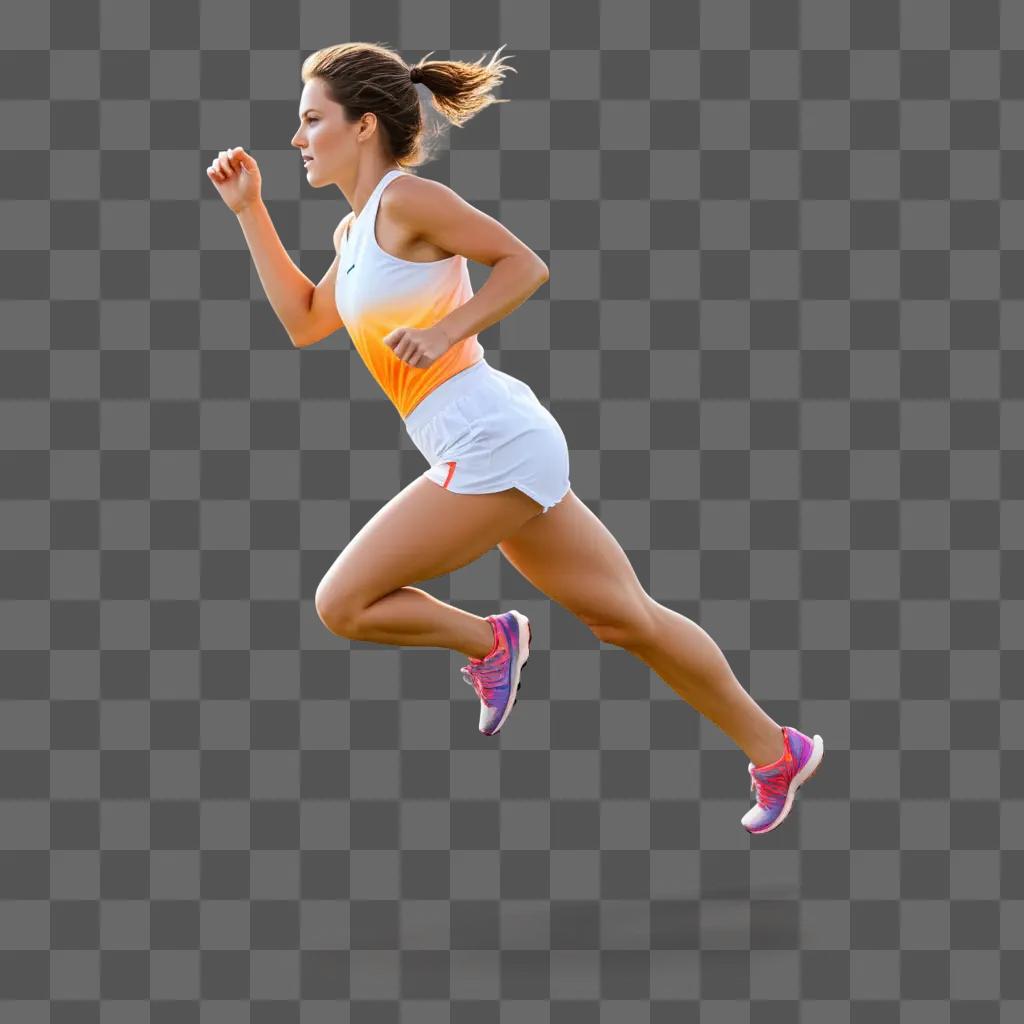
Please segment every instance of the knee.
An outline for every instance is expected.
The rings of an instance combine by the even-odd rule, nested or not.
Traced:
[[[316,592],[314,602],[317,615],[329,632],[342,638],[357,639],[359,630],[358,623],[361,611],[354,601],[330,592],[322,583]]]
[[[614,617],[607,617],[587,624],[600,641],[629,650],[642,646],[648,642],[655,629],[654,602],[649,598],[638,600],[626,608],[620,609]]]

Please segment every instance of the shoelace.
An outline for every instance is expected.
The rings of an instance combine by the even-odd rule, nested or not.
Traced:
[[[495,707],[495,695],[507,681],[508,654],[502,647],[490,659],[480,663],[463,666],[460,670],[467,684],[471,685],[487,706]]]
[[[777,775],[763,779],[751,773],[751,793],[757,793],[756,804],[765,808],[769,807],[773,797],[786,795],[789,783],[785,771],[780,771]]]

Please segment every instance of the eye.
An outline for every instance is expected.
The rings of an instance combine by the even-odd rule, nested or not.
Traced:
[[[307,123],[310,124],[315,123],[320,119],[316,118],[307,118]]]

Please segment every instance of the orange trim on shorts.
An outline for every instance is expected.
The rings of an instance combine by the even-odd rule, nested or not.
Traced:
[[[448,474],[443,485],[444,488],[447,488],[454,473],[456,465],[455,461],[448,462],[449,468]]]

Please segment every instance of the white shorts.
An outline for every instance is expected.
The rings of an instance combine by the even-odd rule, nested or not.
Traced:
[[[527,384],[493,367],[483,359],[434,388],[404,420],[409,437],[431,466],[422,474],[452,492],[468,494],[491,493],[516,487],[540,504],[545,512],[559,502],[570,489],[568,445],[559,424]]]

